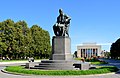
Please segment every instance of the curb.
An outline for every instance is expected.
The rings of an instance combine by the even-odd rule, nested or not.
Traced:
[[[9,72],[3,69],[0,71],[7,74],[19,75],[24,76],[31,76],[27,74],[17,73]]]
[[[110,73],[108,73],[102,74],[98,74],[86,75],[80,75],[83,76],[101,76],[108,75],[117,74],[114,72]]]

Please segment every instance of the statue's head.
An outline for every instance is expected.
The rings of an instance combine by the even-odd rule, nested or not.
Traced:
[[[63,15],[63,11],[64,10],[60,9],[59,10],[60,15]]]

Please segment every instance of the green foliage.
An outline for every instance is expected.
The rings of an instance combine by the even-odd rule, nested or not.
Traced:
[[[4,69],[7,71],[17,73],[27,74],[42,75],[83,75],[96,74],[100,74],[114,72],[118,71],[119,70],[115,67],[111,66],[105,67],[101,67],[96,69],[86,70],[33,70],[25,69],[24,67],[20,66],[11,66]]]
[[[90,63],[96,65],[103,64],[108,64],[108,62],[97,60],[99,59],[94,58],[92,59],[86,59],[87,62],[92,62]]]
[[[104,54],[105,58],[110,58],[111,54],[110,52],[105,52]]]
[[[96,65],[101,64],[109,64],[107,62],[98,60],[99,59],[93,58],[91,59],[85,59],[86,62],[92,62],[90,63]],[[82,58],[75,58],[75,60],[82,60]]]
[[[81,60],[83,58],[76,58],[73,60]]]
[[[116,58],[120,57],[120,38],[114,43],[113,42],[110,49],[110,53],[112,54],[110,54],[112,58]]]
[[[9,57],[11,59],[26,59],[26,57],[43,58],[47,58],[49,57],[51,53],[50,36],[48,31],[44,30],[38,26],[36,25],[34,25],[30,28],[28,28],[28,26],[26,22],[24,21],[19,21],[15,23],[15,22],[10,19],[8,19],[2,22],[0,22],[0,55],[2,55],[2,57],[7,57],[5,58]]]
[[[90,63],[96,65],[103,64],[109,64],[107,62],[101,61],[95,61],[97,62],[92,62]]]
[[[40,56],[40,58],[48,58],[50,54],[51,50],[50,41],[50,37],[48,31],[42,30],[43,29],[36,25],[33,25],[31,29],[32,40],[33,40],[31,44],[33,44],[31,46],[31,50],[32,48],[34,52],[34,56]],[[39,46],[38,47],[38,45],[39,45]]]

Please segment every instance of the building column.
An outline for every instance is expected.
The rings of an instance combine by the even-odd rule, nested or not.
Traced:
[[[84,57],[84,54],[83,49],[81,49],[82,53],[82,57]]]
[[[88,49],[89,59],[91,56],[91,49]]]
[[[94,56],[97,56],[95,55],[96,53],[96,49],[94,49]]]
[[[92,58],[92,48],[89,50],[91,50],[91,54],[90,52]]]
[[[89,58],[88,49],[87,50],[87,58]]]
[[[81,58],[83,56],[82,51],[82,49],[80,49],[81,53]]]
[[[91,54],[93,58],[93,49],[91,49]]]
[[[86,58],[86,49],[84,49],[85,55]]]
[[[94,55],[98,56],[98,49],[96,49],[96,54]]]
[[[81,51],[82,50],[78,49],[77,56],[79,58],[81,58]]]
[[[87,49],[85,49],[86,57],[87,59]]]
[[[84,58],[85,56],[85,52],[83,48]]]
[[[97,51],[97,47],[95,50],[95,56],[98,56],[96,55]]]
[[[94,49],[94,56],[96,56],[95,53],[96,53],[96,49]]]
[[[84,50],[82,48],[83,56],[84,58]]]
[[[82,50],[84,55],[83,58],[85,57],[85,53],[83,48]]]
[[[89,57],[92,57],[92,48],[90,49],[91,53],[90,51],[91,56]]]

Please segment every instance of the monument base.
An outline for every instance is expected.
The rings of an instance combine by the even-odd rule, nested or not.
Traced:
[[[53,36],[52,43],[52,60],[72,60],[71,49],[71,42],[70,37],[62,36]]]
[[[52,55],[50,60],[42,60],[40,64],[39,62],[39,65],[37,65],[33,66],[33,64],[28,68],[35,69],[50,70],[73,70],[77,69],[84,70],[89,69],[89,64],[85,63],[81,63],[80,61],[75,61],[72,59],[71,50],[71,41],[69,37],[63,36],[54,36],[52,40]],[[28,66],[27,64],[26,66]]]
[[[26,63],[26,68],[35,69],[48,70],[89,70],[90,66],[90,63],[86,62],[83,63],[79,61],[71,60],[72,61],[64,60],[41,60],[41,62],[39,63],[33,63],[35,62],[32,63]],[[29,64],[29,66],[27,65]]]
[[[75,69],[73,65],[73,62],[72,61],[58,60],[42,60],[40,64],[39,62],[39,65],[35,65],[34,67],[31,67],[31,69],[36,69],[49,70],[74,70]]]

